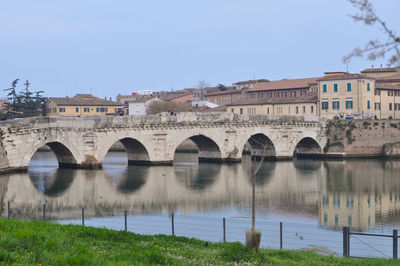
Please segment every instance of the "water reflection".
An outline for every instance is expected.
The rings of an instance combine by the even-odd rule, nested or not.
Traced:
[[[50,157],[51,153],[42,153],[32,162],[28,173],[22,173],[0,176],[0,201],[3,217],[8,200],[23,210],[33,210],[39,215],[37,211],[45,201],[55,217],[60,219],[79,217],[79,208],[83,206],[89,210],[85,212],[88,217],[95,216],[110,215],[109,211],[119,213],[124,210],[134,213],[162,212],[167,213],[172,210],[195,215],[204,213],[229,216],[249,216],[251,200],[251,181],[247,172],[249,157],[245,158],[241,164],[226,165],[197,163],[197,154],[176,154],[181,160],[172,166],[151,167],[127,166],[125,153],[112,153],[112,158],[104,163],[104,169],[99,171],[59,169]],[[264,162],[256,178],[256,185],[257,218],[269,219],[296,220],[305,218],[312,219],[322,227],[337,230],[344,226],[350,226],[357,230],[364,230],[369,228],[400,225],[399,213],[400,209],[400,161],[361,160],[339,161],[323,161],[295,160],[284,162]]]
[[[255,176],[255,182],[256,186],[264,186],[268,181],[274,174],[274,172],[276,165],[276,161],[269,161],[267,160],[263,162]],[[251,156],[244,156],[241,164],[243,168],[244,174],[248,176],[248,180],[252,185],[251,172],[251,165],[253,162],[253,166],[258,167],[258,166],[261,162],[260,161],[256,161],[256,162],[252,161]]]
[[[179,183],[184,184],[185,187],[194,190],[203,190],[211,186],[216,180],[219,176],[221,169],[221,164],[213,164],[203,163],[199,164],[195,163],[196,164],[188,163],[175,163],[174,166],[174,170],[175,176]]]
[[[29,171],[29,177],[32,182],[33,186],[39,191],[47,196],[52,197],[57,197],[61,195],[67,191],[71,185],[74,179],[76,171],[69,169],[52,169],[49,171]]]

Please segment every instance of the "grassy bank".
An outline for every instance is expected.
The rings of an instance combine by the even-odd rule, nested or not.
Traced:
[[[178,264],[182,265],[195,264],[233,264],[237,263],[295,265],[322,265],[326,264],[367,265],[379,265],[396,264],[391,260],[369,259],[346,259],[328,256],[317,255],[310,252],[283,251],[262,249],[259,253],[247,249],[239,243],[210,243],[207,247],[204,241],[182,237],[174,237],[162,235],[154,236],[147,236],[117,231],[87,227],[38,222],[24,222],[9,220],[0,220],[0,264],[23,264],[50,265],[71,264],[75,265],[90,264],[94,265],[103,264]]]

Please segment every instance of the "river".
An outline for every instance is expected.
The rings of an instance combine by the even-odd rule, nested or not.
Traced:
[[[26,173],[18,173],[0,176],[0,192],[1,216],[6,218],[8,201],[12,211],[11,216],[20,219],[40,219],[44,203],[48,219],[68,223],[81,223],[81,208],[85,208],[86,225],[105,226],[116,229],[123,229],[123,214],[126,209],[131,223],[129,230],[141,233],[171,233],[170,214],[176,215],[176,234],[187,235],[209,240],[221,241],[222,218],[227,217],[227,240],[232,241],[243,241],[244,230],[250,227],[251,207],[251,180],[248,174],[249,156],[244,156],[242,164],[217,164],[197,163],[197,153],[176,153],[173,166],[128,166],[126,152],[109,152],[101,170],[84,170],[60,169],[52,152],[36,152]],[[292,160],[294,161],[264,162],[256,178],[256,227],[263,231],[263,246],[279,247],[279,221],[284,223],[284,248],[296,248],[316,249],[335,254],[341,254],[341,231],[343,226],[349,226],[355,231],[391,234],[391,230],[400,226],[400,161],[368,160],[329,161],[307,160]],[[391,256],[391,239],[374,239],[370,245],[369,240],[354,236],[352,255]]]

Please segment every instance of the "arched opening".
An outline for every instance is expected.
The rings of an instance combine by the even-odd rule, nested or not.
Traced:
[[[321,158],[322,150],[319,144],[313,138],[307,137],[301,140],[296,146],[294,150],[293,157],[302,158]]]
[[[40,168],[40,167],[45,168],[57,168],[57,166],[61,168],[76,168],[78,164],[76,160],[70,150],[66,146],[61,143],[57,142],[49,142],[39,148],[32,157],[29,163],[29,169]]]
[[[275,147],[271,140],[266,136],[263,134],[259,133],[259,134],[252,135],[248,140],[243,149],[243,154],[246,154],[251,155],[252,158],[260,159],[264,157],[264,160],[276,160],[276,154]]]
[[[35,170],[29,171],[29,177],[34,186],[38,191],[47,196],[52,197],[56,197],[60,196],[66,192],[69,188],[73,182],[76,172],[71,169],[53,169],[45,171],[41,170],[37,170],[33,169]]]
[[[210,163],[217,162],[222,162],[221,153],[217,144],[211,139],[203,135],[197,135],[189,138],[185,140],[176,148],[174,156],[174,163],[192,163],[196,161],[201,162],[206,162]]]
[[[151,165],[149,155],[146,149],[142,143],[135,139],[131,138],[123,138],[113,144],[109,149],[104,159],[103,167],[115,167],[119,165],[126,165],[127,163],[130,165]]]

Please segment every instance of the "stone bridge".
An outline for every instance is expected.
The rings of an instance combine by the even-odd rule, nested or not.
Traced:
[[[228,162],[236,162],[241,160],[242,152],[247,148],[255,156],[264,155],[269,158],[278,159],[289,159],[296,155],[311,155],[322,154],[322,147],[326,145],[325,123],[315,117],[301,117],[241,116],[230,113],[180,113],[175,116],[166,115],[135,117],[131,116],[115,117],[39,117],[5,121],[0,122],[0,170],[5,171],[23,170],[27,168],[34,153],[44,145],[49,146],[56,156],[60,167],[89,168],[99,168],[111,146],[119,140],[127,150],[129,164],[147,164],[151,165],[172,164],[175,152],[178,146],[187,139],[191,140],[197,145],[199,154],[199,161]]]

